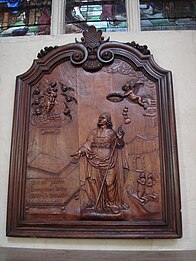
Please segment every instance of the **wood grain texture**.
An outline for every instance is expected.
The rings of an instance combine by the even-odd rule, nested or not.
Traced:
[[[95,27],[90,27],[89,31],[84,33],[83,41],[54,48],[47,48],[47,52],[41,55],[27,72],[17,77],[13,126],[8,203],[7,228],[7,236],[102,238],[177,238],[182,236],[180,197],[176,133],[172,79],[171,72],[160,68],[155,62],[147,47],[104,40],[100,31],[96,32]]]

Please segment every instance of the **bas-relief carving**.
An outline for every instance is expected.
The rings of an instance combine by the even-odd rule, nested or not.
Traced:
[[[155,162],[154,157],[159,151],[157,135],[157,124],[150,124],[153,118],[155,123],[157,118],[156,107],[156,85],[145,76],[142,72],[134,70],[128,63],[115,60],[114,63],[104,68],[97,75],[86,73],[84,76],[81,69],[72,69],[65,63],[57,67],[50,77],[45,76],[32,90],[31,123],[31,128],[29,140],[28,174],[26,194],[26,213],[62,213],[66,215],[68,220],[70,215],[76,219],[118,219],[127,220],[139,218],[148,219],[148,214],[157,218],[161,218],[160,204],[156,203],[161,201],[160,189],[160,176],[159,161]],[[140,178],[143,172],[147,179],[151,172],[153,177],[153,193],[146,192],[150,186],[147,180],[143,186],[143,194],[137,191],[141,190]],[[110,129],[99,127],[102,115],[111,123]],[[99,87],[102,83],[99,78],[103,74],[107,88]],[[102,92],[95,92],[93,84],[96,80],[98,88],[102,88]],[[103,106],[98,105],[95,100],[101,100]],[[121,146],[118,138],[121,134]],[[92,109],[86,111],[85,106]],[[78,116],[79,110],[83,116]],[[104,115],[103,111],[109,112]],[[149,112],[153,109],[153,114]],[[74,155],[74,146],[76,151]]]
[[[44,76],[39,83],[32,87],[31,104],[29,141],[28,160],[26,199],[26,214],[37,213],[62,213],[65,207],[69,202],[70,198],[72,199],[77,196],[77,191],[76,187],[79,187],[79,180],[77,172],[78,166],[70,163],[70,155],[74,147],[78,148],[77,123],[76,77],[74,69],[68,68],[67,64],[61,64],[48,76]]]
[[[33,94],[32,105],[33,111],[31,119],[32,125],[36,125],[41,127],[48,126],[52,126],[57,127],[64,124],[68,123],[72,120],[74,111],[74,105],[78,103],[74,96],[74,89],[70,87],[66,86],[60,82],[51,82],[49,83],[47,82],[41,86],[37,85],[33,90]]]
[[[179,237],[181,232],[179,189],[176,148],[175,128],[172,103],[172,86],[170,72],[162,69],[154,63],[147,46],[141,46],[133,42],[125,44],[104,40],[100,31],[96,32],[95,27],[90,27],[88,32],[84,32],[82,41],[61,47],[54,47],[46,48],[40,52],[38,59],[27,73],[21,76],[18,82],[13,139],[10,187],[8,206],[17,205],[13,210],[9,206],[7,234],[15,236],[70,237],[128,238]],[[23,90],[24,94],[24,101],[21,95]],[[21,129],[18,134],[18,125]],[[32,224],[36,227],[34,231]]]
[[[128,169],[126,158],[118,150],[124,148],[124,143],[123,139],[124,133],[120,125],[116,133],[112,127],[112,121],[110,113],[105,112],[100,114],[97,124],[97,128],[93,129],[88,136],[87,140],[77,152],[72,155],[76,160],[84,157],[82,169],[80,177],[81,185],[81,190],[86,193],[87,199],[87,204],[82,204],[82,210],[86,215],[87,219],[94,215],[95,216],[111,214],[119,214],[123,209],[127,209],[128,207],[123,198],[124,186],[124,182]]]

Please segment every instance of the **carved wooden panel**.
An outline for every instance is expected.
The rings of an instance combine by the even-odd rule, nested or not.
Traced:
[[[101,31],[96,31],[95,27],[90,27],[83,35],[82,41],[59,47],[47,47],[38,54],[38,58],[27,72],[17,77],[12,142],[8,206],[7,231],[7,236],[48,237],[113,238],[174,238],[181,237],[181,221],[178,164],[171,72],[162,69],[154,61],[147,46],[141,46],[133,42],[127,44],[104,40]]]

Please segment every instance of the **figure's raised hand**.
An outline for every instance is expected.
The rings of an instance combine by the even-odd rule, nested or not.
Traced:
[[[117,131],[116,135],[117,134],[118,139],[122,139],[123,138],[125,133],[123,129],[122,130],[122,125],[118,127]]]

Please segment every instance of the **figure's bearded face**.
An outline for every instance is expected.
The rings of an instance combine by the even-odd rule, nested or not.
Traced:
[[[100,127],[106,126],[107,120],[107,119],[106,115],[103,114],[99,116],[97,126]]]

